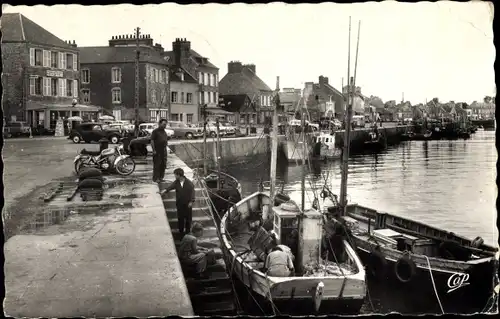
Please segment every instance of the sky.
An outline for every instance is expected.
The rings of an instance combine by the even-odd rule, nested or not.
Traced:
[[[349,20],[351,15],[351,77],[354,72],[358,21],[361,21],[356,79],[356,86],[360,86],[363,94],[380,96],[384,101],[405,99],[415,104],[437,97],[442,101],[468,102],[481,101],[485,95],[496,95],[494,64],[496,54],[493,42],[493,5],[476,1],[462,3],[445,1],[436,2],[402,3],[387,1],[382,3],[336,4],[332,3],[291,5],[278,2],[264,5],[231,4],[180,5],[167,3],[158,5],[119,5],[97,6],[66,5],[46,6],[3,6],[3,12],[19,12],[63,40],[75,40],[78,46],[105,46],[113,35],[132,34],[137,26],[146,34],[150,34],[155,43],[160,43],[169,51],[175,38],[187,38],[194,50],[206,57],[219,68],[220,80],[227,72],[227,63],[233,60],[255,64],[257,75],[273,89],[276,85],[276,75],[280,77],[280,88],[304,88],[304,82],[317,82],[320,75],[327,76],[331,85],[340,90],[343,77],[345,85],[347,79]]]

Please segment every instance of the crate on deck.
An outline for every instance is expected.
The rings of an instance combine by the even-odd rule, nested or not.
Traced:
[[[248,243],[251,249],[260,260],[264,261],[267,255],[267,250],[273,246],[274,240],[273,236],[261,226],[249,239]]]

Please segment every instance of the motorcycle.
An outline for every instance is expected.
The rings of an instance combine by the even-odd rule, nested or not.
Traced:
[[[114,171],[123,176],[127,176],[133,173],[136,165],[134,159],[127,155],[122,144],[117,146],[104,149],[100,152],[88,151],[85,149],[81,150],[74,160],[75,171],[78,175],[83,168],[87,167],[91,167],[99,169],[103,171],[111,172]]]

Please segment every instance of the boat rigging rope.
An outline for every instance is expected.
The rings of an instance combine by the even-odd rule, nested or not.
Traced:
[[[427,259],[428,268],[429,272],[432,283],[436,298],[437,298],[438,303],[441,310],[442,314],[446,314],[445,313],[442,306],[437,290],[432,272],[432,271],[429,259],[426,255],[423,256]]]
[[[242,309],[234,283],[233,273],[234,269],[235,262],[234,262],[238,256],[239,255],[245,253],[243,252],[236,255],[235,256],[232,264],[232,268],[229,274],[234,293],[235,293],[236,299],[240,309]],[[250,290],[247,286],[243,284],[243,285],[247,290],[247,291],[252,298],[264,315],[266,313],[265,312],[260,305],[256,299],[252,295]],[[220,243],[223,244],[222,235],[221,235],[219,227],[216,227]],[[202,184],[204,188],[204,190],[207,194],[208,195],[208,188],[204,182],[198,177],[198,179]],[[210,197],[210,196],[206,196],[207,200],[208,201],[209,201],[214,210],[216,209],[214,204]],[[231,236],[228,232],[227,235],[232,242],[233,242],[233,240]],[[216,222],[214,218],[212,214],[212,220],[213,220],[215,224]]]

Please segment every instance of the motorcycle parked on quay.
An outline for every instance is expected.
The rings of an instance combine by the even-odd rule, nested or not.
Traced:
[[[81,150],[74,160],[74,165],[77,176],[83,168],[90,167],[97,168],[104,172],[111,172],[115,171],[122,176],[127,176],[133,173],[136,165],[134,160],[125,152],[123,144],[121,144],[116,146],[103,149],[102,151],[88,151],[85,149]]]

